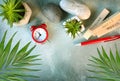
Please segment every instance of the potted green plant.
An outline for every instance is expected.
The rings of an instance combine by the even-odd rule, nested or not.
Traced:
[[[16,33],[9,39],[7,43],[5,43],[7,32],[7,30],[4,34],[4,35],[1,41],[0,42],[0,81],[27,81],[27,78],[31,78],[32,76],[32,80],[34,78],[39,78],[39,75],[36,75],[36,72],[39,72],[40,70],[34,67],[41,65],[39,63],[35,63],[39,61],[41,60],[37,57],[40,55],[31,55],[31,53],[34,49],[37,46],[30,47],[30,42],[26,44],[26,45],[21,48],[20,47],[20,41],[18,41],[13,47],[12,45],[14,37]]]
[[[92,56],[91,60],[90,58],[89,60],[93,63],[89,64],[88,65],[92,67],[92,68],[87,71],[89,71],[95,74],[96,75],[90,76],[88,77],[93,78],[103,81],[120,81],[120,54],[116,46],[116,51],[114,51],[115,53],[114,55],[111,48],[110,50],[110,54],[107,53],[103,47],[102,46],[102,51],[101,53],[99,49],[97,49],[99,56],[99,57]]]
[[[13,25],[17,26],[21,26],[24,25],[28,23],[30,18],[32,14],[32,10],[31,9],[28,5],[27,3],[22,0],[3,0],[3,4],[0,4],[0,13],[1,11],[0,16],[4,17],[3,18],[4,21],[6,19],[8,23],[12,28]]]
[[[67,33],[71,36],[73,37],[71,38],[74,38],[79,35],[79,33],[83,32],[85,29],[85,28],[82,21],[76,16],[74,17],[73,17],[65,21],[63,24],[66,29]]]

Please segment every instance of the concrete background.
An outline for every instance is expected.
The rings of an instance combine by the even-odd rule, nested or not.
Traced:
[[[27,42],[32,41],[31,46],[36,45],[38,45],[37,46],[33,52],[30,54],[38,54],[42,55],[40,57],[42,60],[38,63],[43,64],[39,67],[36,67],[42,70],[41,71],[37,73],[40,77],[40,79],[33,80],[31,79],[28,81],[95,81],[97,80],[89,79],[88,80],[87,76],[91,75],[87,70],[88,67],[87,64],[90,63],[88,60],[92,55],[97,56],[97,47],[100,48],[101,46],[105,46],[104,47],[108,52],[109,48],[112,48],[114,50],[116,43],[118,46],[118,48],[120,48],[120,44],[119,40],[114,41],[105,43],[102,43],[91,45],[81,47],[77,47],[74,45],[75,39],[74,40],[67,35],[63,26],[62,25],[62,21],[72,15],[65,13],[67,16],[63,18],[63,19],[61,22],[57,23],[56,24],[51,22],[44,17],[41,12],[41,8],[46,4],[50,2],[58,4],[60,0],[28,0],[29,3],[34,11],[33,10],[33,15],[31,20],[29,24],[25,26],[19,27],[14,27],[10,28],[9,25],[8,26],[5,20],[4,23],[1,19],[3,18],[1,16],[0,19],[0,39],[2,38],[3,34],[7,29],[8,31],[6,43],[12,34],[17,31],[18,32],[14,38],[13,47],[15,43],[21,39],[21,47],[25,45]],[[91,10],[92,14],[90,18],[84,22],[87,29],[89,25],[90,25],[97,16],[104,8],[108,8],[111,11],[110,15],[118,11],[119,11],[120,8],[119,3],[120,5],[120,0],[78,0],[80,1],[87,5]],[[48,25],[49,37],[49,41],[48,41],[44,44],[38,44],[33,41],[31,37],[30,26],[42,23],[43,22],[44,22]],[[118,29],[104,36],[108,36],[116,34],[120,34],[120,29]],[[81,36],[80,38],[77,38],[77,40],[81,41],[85,39]],[[1,3],[3,2],[0,0],[0,4]]]

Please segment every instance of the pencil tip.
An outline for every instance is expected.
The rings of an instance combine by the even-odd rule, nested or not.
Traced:
[[[81,46],[80,42],[79,44],[75,44],[75,46]]]

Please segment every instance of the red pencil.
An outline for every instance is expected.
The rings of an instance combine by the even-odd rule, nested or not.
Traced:
[[[116,35],[112,36],[101,38],[96,39],[92,40],[85,41],[80,43],[79,45],[82,46],[87,45],[94,44],[102,42],[107,42],[116,40],[120,38],[120,35]]]

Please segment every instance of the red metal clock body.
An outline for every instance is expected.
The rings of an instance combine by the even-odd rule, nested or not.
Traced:
[[[47,39],[48,41],[48,36],[47,25],[46,24],[42,24],[38,26],[33,26],[31,27],[32,37],[34,41],[38,43],[42,43],[46,42]]]

